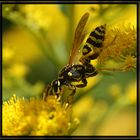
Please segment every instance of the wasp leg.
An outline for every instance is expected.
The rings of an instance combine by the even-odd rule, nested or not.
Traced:
[[[82,79],[82,84],[75,85],[77,86],[75,87],[82,88],[84,87],[87,86],[87,80],[86,79]]]
[[[46,100],[49,95],[57,96],[56,97],[59,102],[60,100],[61,102],[61,99],[60,92],[54,92],[53,89],[52,85],[48,84],[50,85],[46,85],[48,86],[44,89],[43,94],[43,100],[47,101]],[[61,90],[60,89],[60,91],[61,91]]]
[[[81,88],[87,86],[87,80],[86,79],[82,79],[82,84],[76,85],[77,86],[75,87],[76,86],[69,86],[69,89],[73,91],[71,93],[67,98],[67,102],[69,106],[72,102],[74,97],[74,96],[76,92],[76,88],[77,87],[79,88]]]
[[[94,66],[88,63],[85,63],[85,78],[96,76],[98,73]]]
[[[96,69],[91,75],[90,73],[90,77],[96,76],[98,73],[98,71]]]
[[[101,53],[98,52],[94,53],[87,57],[90,59],[91,60],[97,59],[97,58],[100,54]]]
[[[44,90],[43,93],[43,100],[46,100],[47,96],[52,94],[52,88],[51,90],[52,86],[50,84],[48,85],[47,86]]]
[[[101,48],[100,47],[100,51],[94,52],[92,51],[87,54],[82,56],[79,61],[84,64],[87,63],[89,64],[91,60],[97,59],[98,55],[99,56],[101,52]]]
[[[76,87],[73,86],[69,88],[73,91],[68,95],[67,100],[68,105],[70,105],[72,103],[74,96],[76,92]]]
[[[76,92],[76,86],[72,85],[68,82],[65,83],[65,84],[71,92],[70,92],[68,96],[67,94],[66,103],[68,107],[72,102],[74,97],[74,96]]]

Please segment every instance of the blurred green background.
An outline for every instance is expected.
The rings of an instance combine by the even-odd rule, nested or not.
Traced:
[[[68,62],[70,51],[72,47],[73,33],[80,18],[85,12],[90,11],[92,15],[91,19],[93,27],[106,23],[107,25],[114,26],[121,23],[121,24],[130,23],[136,28],[137,18],[136,5],[132,4],[21,4],[3,4],[2,7],[2,77],[2,92],[3,101],[8,100],[14,93],[18,96],[28,98],[36,96],[40,96],[45,86],[53,80],[56,79],[59,71]],[[123,72],[116,72],[109,74],[100,74],[93,78],[89,78],[87,88],[79,89],[76,94],[73,105],[73,114],[78,117],[80,121],[80,125],[72,135],[97,135],[101,136],[106,135],[116,135],[120,136],[125,135],[135,136],[137,131],[136,108],[137,99],[136,94],[136,70]]]

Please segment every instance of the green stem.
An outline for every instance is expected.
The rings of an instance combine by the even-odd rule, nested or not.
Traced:
[[[14,12],[9,12],[5,14],[3,14],[3,17],[7,19],[20,26],[21,26],[31,33],[36,39],[40,47],[39,47],[43,53],[44,53],[46,57],[53,61],[54,64],[58,65],[58,61],[55,59],[51,53],[50,51],[50,54],[48,50],[47,52],[47,49],[46,44],[49,43],[45,41],[46,39],[40,32],[39,30],[36,30],[30,26],[31,25],[26,24],[26,22],[22,16],[17,12],[16,13]],[[50,42],[49,45],[51,45]]]

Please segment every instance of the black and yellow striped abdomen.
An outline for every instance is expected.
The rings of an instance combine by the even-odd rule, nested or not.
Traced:
[[[105,37],[106,25],[105,23],[104,25],[103,25],[96,27],[94,31],[92,31],[87,39],[85,44],[82,50],[82,53],[83,57],[87,57],[86,56],[90,59],[95,59],[97,58],[99,54],[94,51],[94,48],[101,48]]]

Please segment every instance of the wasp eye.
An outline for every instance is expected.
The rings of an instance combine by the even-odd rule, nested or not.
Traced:
[[[60,81],[59,80],[55,80],[54,82],[53,80],[53,86],[60,86]]]
[[[54,80],[52,84],[55,92],[58,92],[60,85],[60,81],[59,80],[55,80],[55,82]]]

